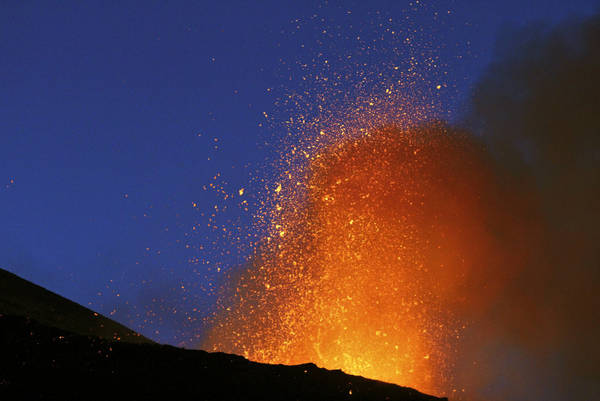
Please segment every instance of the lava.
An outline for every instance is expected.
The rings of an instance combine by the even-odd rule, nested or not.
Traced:
[[[230,269],[216,286],[222,291],[200,348],[241,354],[258,361],[290,364],[313,362],[320,366],[387,381],[460,400],[551,399],[598,399],[598,280],[599,175],[598,160],[598,51],[600,20],[596,17],[547,32],[537,28],[516,33],[474,90],[470,111],[461,124],[471,133],[432,121],[453,120],[440,95],[454,86],[422,27],[380,18],[358,33],[347,24],[326,27],[329,42],[317,42],[316,54],[309,53],[298,60],[299,70],[290,69],[289,79],[299,78],[305,85],[280,98],[275,104],[284,116],[272,119],[281,148],[276,159],[255,186],[258,201],[254,231],[261,237],[243,269]]]
[[[310,159],[306,168],[287,173],[287,179],[275,187],[270,234],[257,250],[245,271],[230,280],[214,325],[204,341],[203,348],[240,354],[255,361],[290,364],[313,362],[319,366],[409,386],[431,393],[446,393],[454,389],[452,372],[455,354],[464,328],[472,317],[481,312],[514,274],[515,269],[505,267],[522,265],[526,249],[503,250],[505,238],[526,238],[527,234],[516,221],[515,211],[503,213],[512,198],[499,182],[483,147],[464,134],[440,124],[411,129],[389,128],[347,137],[323,148]]]

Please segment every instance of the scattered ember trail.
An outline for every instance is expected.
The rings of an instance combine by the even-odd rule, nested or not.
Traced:
[[[464,338],[473,334],[469,329],[489,310],[510,281],[531,258],[532,238],[538,238],[528,199],[501,171],[475,137],[437,122],[449,116],[439,95],[452,85],[425,29],[406,18],[400,22],[380,16],[356,33],[350,24],[319,28],[329,41],[316,41],[317,54],[304,54],[298,62],[299,71],[290,69],[290,80],[300,75],[303,89],[281,97],[276,104],[285,115],[281,118],[264,112],[267,121],[280,122],[277,132],[283,132],[279,158],[271,165],[279,174],[276,179],[260,181],[264,189],[256,216],[256,230],[265,234],[256,242],[245,271],[226,271],[217,308],[200,345],[204,349],[235,353],[260,362],[292,364],[313,362],[322,367],[409,386],[428,393],[461,398],[467,383],[457,383],[456,366],[464,361]],[[439,13],[433,13],[435,25],[441,22]],[[295,29],[304,29],[301,21],[294,21]],[[354,49],[350,55],[337,49]]]
[[[500,194],[491,167],[486,164],[483,149],[465,136],[439,124],[412,130],[384,129],[339,141],[325,148],[311,159],[300,180],[290,173],[286,182],[273,188],[274,203],[270,233],[250,261],[250,267],[237,277],[230,277],[233,290],[223,298],[222,310],[204,343],[203,348],[235,353],[263,362],[293,364],[311,361],[325,368],[340,368],[346,372],[414,387],[427,392],[438,393],[452,391],[452,363],[465,321],[465,311],[476,314],[504,285],[513,273],[500,267],[518,264],[521,252],[503,253],[499,238],[507,235],[519,236],[514,224],[505,224],[512,218],[498,211],[507,198]]]
[[[240,354],[257,361],[291,364],[309,362],[328,368],[391,382],[459,400],[549,399],[595,399],[597,370],[597,315],[598,250],[598,176],[596,99],[597,74],[587,73],[597,67],[598,18],[548,34],[527,29],[515,36],[516,53],[494,65],[478,85],[469,121],[479,126],[477,136],[435,122],[452,119],[450,109],[444,105],[454,85],[422,24],[411,23],[410,13],[396,21],[378,14],[370,24],[352,25],[351,20],[332,27],[321,17],[293,21],[293,32],[315,27],[316,45],[301,43],[298,53],[297,69],[288,61],[289,80],[301,80],[290,93],[277,97],[277,111],[263,114],[278,134],[273,143],[283,145],[260,179],[248,185],[258,202],[250,206],[255,217],[253,251],[244,270],[225,270],[215,313],[209,317],[201,348]],[[443,23],[445,13],[432,12],[434,25]],[[477,138],[485,139],[490,147],[482,147]]]

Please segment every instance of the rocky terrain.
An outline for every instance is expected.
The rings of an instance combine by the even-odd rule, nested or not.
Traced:
[[[239,356],[178,348],[154,343],[119,324],[4,271],[0,271],[0,399],[5,400],[317,400],[369,400],[428,401],[441,400],[412,389],[319,368],[312,364],[292,366],[262,364],[249,361]]]

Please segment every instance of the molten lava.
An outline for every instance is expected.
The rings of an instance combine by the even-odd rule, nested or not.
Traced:
[[[524,251],[517,248],[508,253],[502,249],[503,238],[524,236],[513,213],[503,213],[505,202],[512,202],[497,181],[483,149],[465,136],[441,125],[411,130],[387,129],[337,141],[311,157],[307,167],[286,174],[274,190],[271,231],[245,271],[231,280],[211,331],[203,344],[204,348],[240,354],[255,361],[290,364],[313,362],[319,366],[413,387],[425,392],[446,393],[453,389],[452,367],[462,330],[472,316],[485,310],[487,299],[493,299],[513,274],[506,266],[521,265]]]

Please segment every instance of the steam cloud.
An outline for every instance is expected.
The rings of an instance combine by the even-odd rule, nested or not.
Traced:
[[[483,135],[501,168],[509,171],[511,184],[529,190],[540,210],[541,236],[535,248],[531,249],[532,258],[490,310],[470,331],[461,365],[457,368],[458,381],[478,385],[480,398],[521,400],[532,399],[598,399],[600,395],[600,345],[600,299],[598,295],[600,268],[600,15],[585,21],[573,22],[551,31],[536,27],[506,34],[498,44],[498,57],[477,86],[472,99],[472,111],[468,121]],[[487,353],[484,365],[474,366],[469,361]]]

